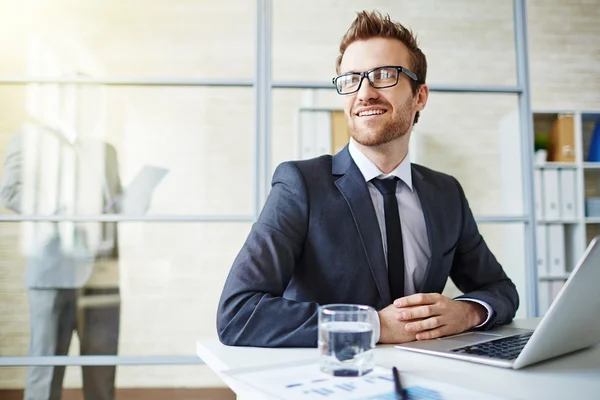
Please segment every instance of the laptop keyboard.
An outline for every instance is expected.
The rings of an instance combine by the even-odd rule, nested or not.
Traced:
[[[508,337],[472,345],[456,348],[451,350],[452,352],[461,354],[485,356],[493,358],[498,358],[506,360],[511,360],[516,359],[526,344],[533,333],[534,332],[530,332],[522,334]]]

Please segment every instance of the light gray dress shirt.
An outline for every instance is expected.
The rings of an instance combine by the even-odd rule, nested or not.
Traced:
[[[418,288],[422,285],[427,265],[431,255],[424,216],[418,195],[412,183],[411,165],[410,158],[408,153],[402,162],[389,174],[382,173],[375,164],[358,149],[354,140],[350,138],[349,147],[350,155],[364,177],[373,203],[381,234],[385,258],[387,261],[387,244],[383,196],[370,181],[375,178],[382,179],[398,177],[401,182],[397,185],[396,194],[401,222],[402,238],[405,263],[405,281],[404,292],[405,296],[415,294]],[[485,321],[479,327],[488,322],[494,312],[491,306],[485,302],[474,299],[461,298],[457,300],[472,301],[478,303],[485,307],[488,315]],[[378,342],[379,334],[378,329],[376,329],[375,335]]]

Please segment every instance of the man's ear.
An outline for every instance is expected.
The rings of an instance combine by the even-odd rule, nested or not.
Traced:
[[[422,86],[421,84],[417,93],[416,106],[416,111],[420,111],[424,109],[428,100],[429,90],[427,85],[423,84]]]

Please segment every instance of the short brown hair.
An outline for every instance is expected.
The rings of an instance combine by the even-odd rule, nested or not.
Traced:
[[[415,73],[418,79],[417,81],[410,80],[413,94],[417,93],[420,86],[426,82],[427,64],[426,58],[424,54],[418,46],[416,37],[411,30],[406,28],[400,23],[392,21],[388,13],[384,16],[378,11],[367,12],[366,11],[357,12],[357,16],[342,39],[339,49],[340,53],[336,61],[336,72],[340,74],[340,67],[343,56],[348,46],[355,41],[364,40],[381,37],[382,38],[390,38],[399,40],[407,47],[411,55],[411,59],[412,65],[406,67]],[[418,121],[419,112],[416,112],[414,124]]]

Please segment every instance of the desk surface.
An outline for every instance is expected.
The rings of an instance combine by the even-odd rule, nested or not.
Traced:
[[[376,364],[385,367],[396,366],[403,372],[448,383],[510,399],[600,399],[600,345],[530,366],[520,370],[513,370],[399,350],[390,345],[379,345],[374,351]],[[225,346],[217,341],[197,343],[197,353],[212,370],[217,373],[234,392],[238,395],[238,399],[256,399],[265,398],[252,389],[222,373],[231,369],[266,366],[288,362],[305,360],[318,358],[318,350],[314,348],[290,349],[279,349]],[[534,328],[540,320],[534,319],[514,321],[511,326],[522,328]]]

